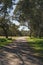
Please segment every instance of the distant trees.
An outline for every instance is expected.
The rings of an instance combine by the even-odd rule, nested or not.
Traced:
[[[28,24],[28,26],[30,30],[30,38],[33,34],[33,36],[38,37],[42,37],[43,35],[43,0],[19,0],[18,4],[20,5],[17,5],[15,10],[14,13],[17,20],[23,23],[27,22]]]
[[[9,31],[10,33],[9,32],[10,36],[19,36],[23,34],[19,31],[18,27],[19,28],[20,27],[14,24],[12,24],[9,29],[11,30]]]
[[[2,17],[0,17],[0,28],[2,28],[7,39],[8,37],[8,33],[10,24],[10,20],[8,19],[6,19]]]
[[[22,36],[29,36],[29,31],[23,30],[21,30]]]
[[[13,23],[9,27],[7,30],[5,29],[6,31],[4,32],[3,28],[2,27],[0,27],[0,36],[6,36],[7,33],[7,36],[22,36],[22,34],[21,31],[18,30],[19,26],[17,26]],[[5,32],[7,32],[5,33]]]

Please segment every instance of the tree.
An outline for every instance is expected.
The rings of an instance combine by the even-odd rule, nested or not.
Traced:
[[[19,2],[19,5],[17,5],[15,10],[14,13],[17,20],[21,22],[22,20],[22,24],[24,22],[28,22],[29,25],[28,25],[30,29],[30,37],[32,34],[37,37],[41,37],[42,36],[41,32],[43,28],[42,24],[43,26],[43,0],[20,0],[22,1],[19,0],[18,4]],[[18,17],[17,18],[17,16],[18,16]]]
[[[6,38],[8,38],[8,33],[10,22],[9,13],[12,8],[12,0],[0,0],[0,26],[4,31],[4,35],[5,33]],[[8,12],[8,10],[9,10],[9,11]]]
[[[10,28],[11,34],[13,36],[21,36],[22,35],[18,28],[20,27],[18,26],[13,23]]]

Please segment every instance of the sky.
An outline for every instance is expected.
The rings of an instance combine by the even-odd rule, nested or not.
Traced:
[[[24,26],[20,26],[19,30],[21,31],[22,30],[29,31],[28,27]]]
[[[19,28],[20,32],[22,29],[28,31],[29,30],[28,27],[24,26],[20,26]],[[13,5],[13,8],[11,12],[10,11],[10,16],[12,16],[14,11],[16,7],[17,6]],[[11,21],[16,24],[14,25],[19,25],[21,24],[17,21],[15,20]],[[16,0],[15,3],[16,3],[20,0]]]
[[[22,26],[19,27],[20,32],[22,30],[28,31],[29,30],[28,27],[22,25]],[[15,23],[15,25],[20,25],[20,23],[19,22],[14,20],[13,23]]]

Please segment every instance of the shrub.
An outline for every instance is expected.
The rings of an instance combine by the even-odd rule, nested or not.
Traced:
[[[6,42],[8,40],[5,38],[0,38],[0,42]]]

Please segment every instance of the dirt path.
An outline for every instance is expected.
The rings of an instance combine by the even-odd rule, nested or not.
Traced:
[[[40,60],[39,60],[35,57],[32,55],[32,50],[29,48],[25,38],[24,37],[20,37],[16,39],[17,40],[12,43],[13,44],[6,45],[8,46],[3,47],[2,52],[0,54],[0,65],[43,65]]]

